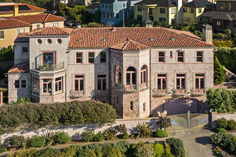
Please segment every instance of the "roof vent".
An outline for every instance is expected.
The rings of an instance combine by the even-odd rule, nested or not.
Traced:
[[[109,38],[107,38],[102,39],[104,40],[105,43],[108,39]]]
[[[82,38],[80,38],[76,41],[81,42],[82,40]]]
[[[114,32],[116,31],[116,28],[113,26],[112,25],[111,31]]]
[[[174,41],[176,39],[174,38],[170,38],[170,40]]]

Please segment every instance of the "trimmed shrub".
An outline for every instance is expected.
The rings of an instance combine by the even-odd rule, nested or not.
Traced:
[[[215,55],[214,64],[214,83],[217,84],[222,84],[220,83],[224,82],[226,76],[226,72],[224,68],[220,63],[217,57]]]
[[[99,142],[104,140],[104,137],[102,133],[101,132],[97,132],[99,133],[95,134],[94,138],[93,136],[93,141],[95,142]]]
[[[124,155],[120,150],[120,149],[114,146],[111,146],[109,145],[103,149],[102,152],[102,156],[105,157],[123,157]]]
[[[218,127],[221,128],[227,129],[228,125],[228,121],[224,118],[220,118],[222,119],[218,119],[216,122]]]
[[[3,146],[0,146],[0,153],[6,152],[7,150],[7,148]]]
[[[66,133],[64,132],[57,132],[56,134],[55,132],[54,139],[54,144],[65,144],[70,142],[71,140],[70,136]]]
[[[168,133],[164,130],[161,130],[159,129],[154,132],[154,137],[160,137],[158,138],[168,137]]]
[[[171,153],[176,156],[179,157],[185,157],[185,152],[182,140],[175,138],[168,138],[166,142],[168,143],[171,149]]]
[[[10,146],[13,148],[21,148],[26,146],[26,138],[25,140],[24,136],[20,136],[14,135],[11,137],[10,137],[9,141],[10,139]]]
[[[94,101],[88,101],[78,102],[77,101],[73,102],[58,103],[50,104],[29,104],[11,105],[7,105],[0,107],[1,112],[0,113],[0,128],[4,128],[5,130],[14,129],[22,125],[22,124],[30,126],[40,127],[54,125],[63,125],[94,124],[98,124],[113,123],[116,118],[116,113],[112,106],[108,104],[103,103]]]
[[[216,133],[226,133],[227,132],[225,128],[216,128]]]
[[[133,155],[136,157],[154,157],[155,155],[155,151],[153,147],[151,146],[150,145],[150,144],[139,143],[135,148]]]
[[[83,132],[81,135],[81,141],[86,142],[92,141],[93,140],[95,135],[93,131],[85,131],[87,132]]]
[[[147,126],[149,125],[144,123],[142,124],[139,123],[136,127],[137,133],[137,137],[150,137],[152,132],[149,126]]]
[[[228,123],[228,129],[231,130],[236,130],[236,121],[232,120],[229,120]]]
[[[31,138],[29,142],[29,147],[41,147],[45,145],[46,143],[46,137],[42,136],[35,136]]]
[[[164,153],[164,148],[162,144],[155,144],[154,147],[154,149],[156,153],[156,157],[162,157]]]
[[[119,134],[117,137],[121,139],[128,139],[129,137],[129,135],[127,134]]]

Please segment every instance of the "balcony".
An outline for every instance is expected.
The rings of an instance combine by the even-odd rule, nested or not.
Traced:
[[[113,89],[124,93],[130,93],[139,92],[145,90],[149,88],[147,84],[149,83],[146,84],[144,85],[145,84],[131,85],[117,84],[113,86]]]
[[[59,70],[64,69],[65,65],[64,66],[64,62],[62,62],[58,64],[38,64],[32,63],[32,69],[35,70],[42,72],[45,71],[45,72],[48,71],[55,71]]]

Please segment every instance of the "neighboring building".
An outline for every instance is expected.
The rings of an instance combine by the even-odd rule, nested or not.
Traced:
[[[155,23],[171,25],[177,23],[183,23],[188,24],[197,23],[198,18],[204,11],[207,6],[212,5],[214,4],[206,0],[193,0],[195,1],[189,0],[143,0],[140,2],[135,4],[134,7],[134,19],[135,19],[143,23],[145,23],[149,20],[154,22]]]
[[[86,6],[92,3],[91,0],[68,0],[68,3],[71,4],[82,5],[86,5]]]
[[[61,17],[50,14],[42,13],[41,14],[33,15],[15,16],[3,18],[0,19],[0,48],[6,47],[10,45],[14,46],[14,41],[19,33],[26,33],[32,31],[32,30],[44,27],[51,27],[49,26],[56,27],[64,27],[64,23],[65,19]]]
[[[171,0],[144,0],[140,2],[135,4],[134,7],[134,18],[139,21],[143,23],[144,23],[149,20],[154,22],[155,23],[161,23],[170,25],[176,23],[177,11],[177,4]]]
[[[133,8],[134,4],[140,1],[141,0],[101,0],[100,3],[101,19],[101,23],[107,24],[108,25],[112,25],[120,23],[124,22],[123,21],[123,19],[128,19],[132,14],[133,16]]]
[[[89,13],[95,14],[99,9],[100,3],[98,2],[93,2],[93,3],[89,5],[86,9]]]
[[[190,97],[203,94],[204,90],[213,87],[213,59],[212,32],[211,27],[204,27],[203,31],[204,41],[189,32],[182,31],[158,27],[152,28],[125,28],[78,28],[74,30],[66,28],[47,27],[19,36],[15,42],[15,66],[8,71],[8,97],[9,103],[15,101],[21,97],[30,97],[34,102],[47,103],[94,99],[112,104],[115,108],[119,116],[124,118],[137,117],[146,117],[151,114],[156,115],[157,111],[167,110],[168,114],[185,113],[189,110],[192,112],[199,112],[201,107],[197,97]]]
[[[0,17],[9,17],[14,16],[29,15],[33,15],[43,13],[47,10],[42,8],[41,8],[24,3],[0,3]]]
[[[182,15],[182,23],[186,24],[190,24],[197,23],[199,20],[200,15],[202,15],[207,7],[210,7],[214,5],[214,3],[212,3],[206,0],[193,0],[193,1],[186,3],[183,5],[182,10],[183,14]]]
[[[236,33],[236,0],[217,0],[216,3],[216,9],[213,11],[209,11],[203,14],[202,14],[201,18],[203,23],[208,23],[212,25],[215,30],[219,30],[222,31],[226,29],[230,29],[233,35],[234,34]]]

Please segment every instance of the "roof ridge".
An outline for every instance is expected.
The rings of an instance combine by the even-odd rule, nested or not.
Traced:
[[[6,18],[9,19],[16,20],[16,21],[27,24],[31,26],[33,26],[31,24],[24,21],[22,21],[13,17],[14,18]]]
[[[48,18],[50,14],[48,13],[47,12],[46,16],[43,21],[45,23]]]

